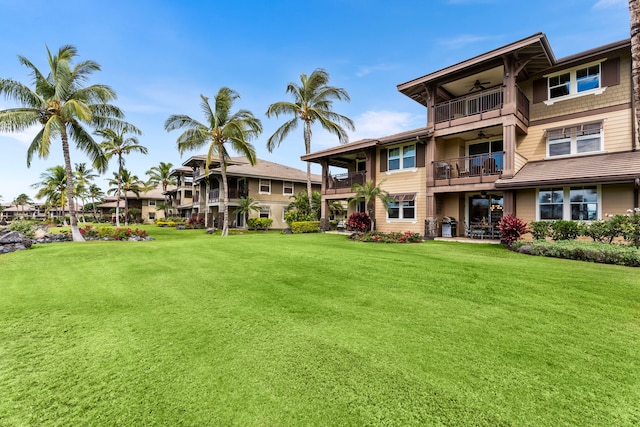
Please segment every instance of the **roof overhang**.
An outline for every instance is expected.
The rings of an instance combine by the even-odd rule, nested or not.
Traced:
[[[503,178],[496,181],[494,186],[498,189],[521,189],[580,184],[598,184],[631,183],[640,177],[640,151],[627,151],[623,152],[610,153],[558,159],[529,162],[512,178]]]
[[[397,90],[423,105],[428,106],[428,100],[426,94],[427,88],[441,86],[447,83],[503,65],[505,57],[509,55],[522,64],[522,70],[528,75],[536,74],[554,65],[556,60],[546,37],[542,32],[536,34],[450,66],[410,81],[398,85]]]

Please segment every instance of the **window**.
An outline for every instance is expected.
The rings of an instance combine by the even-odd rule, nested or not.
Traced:
[[[394,220],[412,220],[416,218],[415,205],[415,193],[410,193],[406,194],[399,194],[391,195],[393,200],[390,202],[387,212],[387,218]]]
[[[562,219],[563,215],[563,203],[564,197],[562,188],[552,188],[548,189],[541,189],[538,194],[539,210],[539,220],[553,220]]]
[[[548,99],[551,100],[586,93],[594,92],[601,88],[601,63],[596,63],[556,74],[548,77]]]
[[[562,128],[547,130],[547,156],[549,157],[597,152],[602,151],[602,123],[591,123]]]
[[[271,181],[267,179],[260,179],[259,184],[259,193],[262,194],[270,194],[271,192]]]
[[[564,187],[540,189],[538,192],[538,214],[539,220],[558,220],[562,219],[578,221],[579,220],[588,221],[597,220],[601,216],[599,213],[599,190],[598,186],[580,186],[576,187]]]
[[[155,219],[155,213],[150,212],[148,216],[148,218],[150,221],[154,221]]]
[[[270,218],[270,207],[261,207],[261,209],[259,215],[260,218]]]
[[[294,193],[294,186],[293,182],[289,181],[283,181],[283,195],[293,195]]]
[[[156,206],[156,200],[149,200],[148,203],[149,206]]]
[[[388,150],[388,170],[390,171],[394,170],[409,169],[416,167],[416,149],[415,144],[411,144],[403,147],[392,148]]]

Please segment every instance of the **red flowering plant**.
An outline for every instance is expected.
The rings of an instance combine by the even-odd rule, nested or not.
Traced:
[[[507,214],[502,217],[497,227],[500,231],[500,235],[501,239],[506,245],[510,246],[515,241],[520,239],[522,235],[528,232],[529,230],[527,223],[518,218],[511,214]]]
[[[371,220],[368,214],[363,212],[353,212],[349,217],[345,225],[349,230],[361,233],[368,231],[371,227]]]

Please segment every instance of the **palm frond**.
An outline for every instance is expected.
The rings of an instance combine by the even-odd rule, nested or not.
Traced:
[[[17,81],[10,79],[0,79],[0,95],[4,95],[8,99],[14,100],[19,104],[24,107],[39,108],[43,108],[46,104],[42,98],[28,87]]]
[[[280,145],[283,140],[297,128],[299,120],[296,116],[280,126],[268,140],[267,143],[267,148],[269,152],[273,152],[276,147]]]
[[[40,117],[39,109],[27,108],[14,108],[0,111],[0,131],[5,132],[22,132],[26,130],[30,127],[39,123]]]

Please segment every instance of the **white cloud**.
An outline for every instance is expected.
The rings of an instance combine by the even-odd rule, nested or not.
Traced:
[[[397,66],[390,64],[376,64],[378,65],[366,66],[361,66],[356,74],[357,77],[362,77],[375,72],[392,70],[397,68]]]
[[[620,6],[625,6],[625,8],[628,4],[628,0],[599,0],[593,7],[594,9],[605,8]]]
[[[19,133],[6,133],[0,132],[0,136],[19,141],[21,143],[26,146],[30,145],[33,140],[41,128],[38,126],[33,126],[23,132]]]
[[[350,140],[353,141],[366,138],[377,138],[386,136],[417,128],[426,125],[426,118],[418,115],[402,112],[381,110],[379,111],[366,111],[354,119],[356,131],[350,135]]]
[[[451,38],[438,40],[438,44],[446,47],[452,49],[457,49],[463,47],[480,42],[492,39],[493,37],[489,36],[485,36],[466,34],[464,34],[459,36]]]

